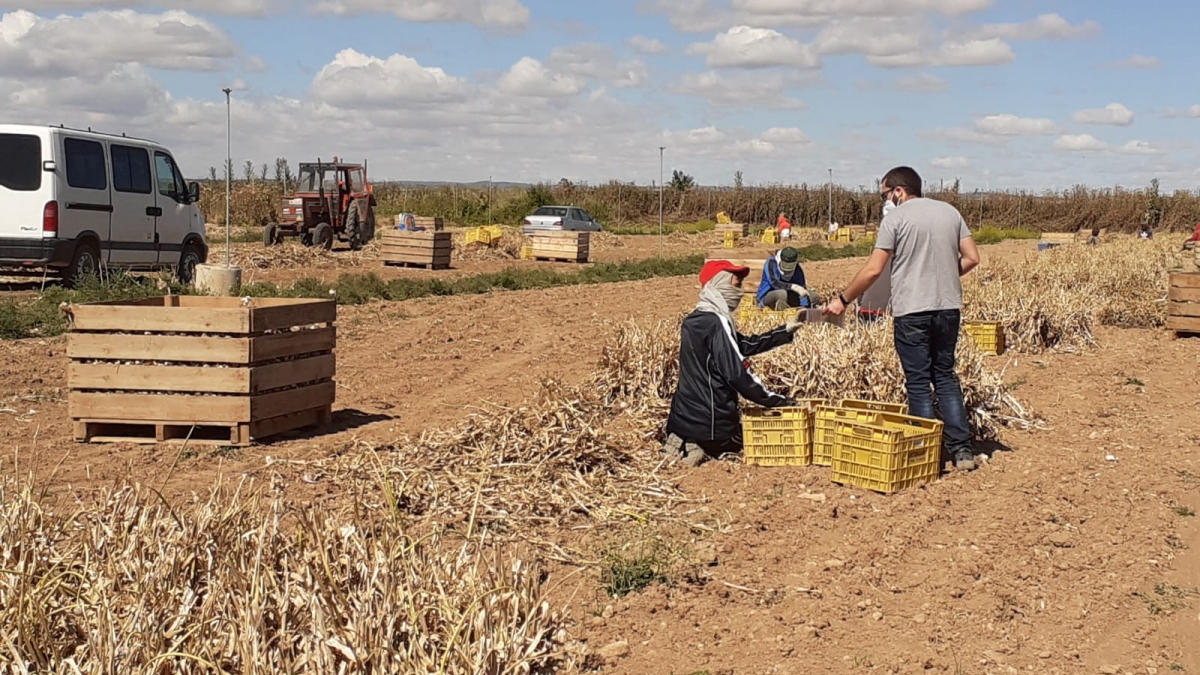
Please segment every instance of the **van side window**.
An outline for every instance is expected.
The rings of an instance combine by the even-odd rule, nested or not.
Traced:
[[[163,152],[155,152],[156,169],[158,180],[158,190],[161,195],[169,197],[183,204],[186,193],[182,178],[179,174],[171,157]]]
[[[67,137],[64,141],[67,181],[70,187],[99,190],[107,190],[107,176],[104,148],[99,142]]]
[[[142,148],[113,144],[110,148],[113,178],[113,186],[116,191],[132,193],[147,194],[152,193],[152,183],[149,156],[148,152]]]

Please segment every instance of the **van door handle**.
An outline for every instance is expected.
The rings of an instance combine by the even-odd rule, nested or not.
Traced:
[[[146,207],[146,215],[151,216],[160,217],[163,215],[163,211],[161,207]]]

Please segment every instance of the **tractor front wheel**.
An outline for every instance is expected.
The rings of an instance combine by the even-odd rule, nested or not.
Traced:
[[[321,223],[316,226],[312,236],[313,245],[320,246],[326,250],[331,250],[333,242],[333,231],[331,226],[327,223]]]

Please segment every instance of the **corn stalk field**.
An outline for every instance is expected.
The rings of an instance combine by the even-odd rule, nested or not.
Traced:
[[[1080,186],[1066,191],[1037,193],[1010,192],[966,193],[950,189],[930,191],[926,195],[947,201],[957,207],[973,228],[981,224],[1004,228],[1026,227],[1050,231],[1075,231],[1082,228],[1102,227],[1114,232],[1135,232],[1147,213],[1160,230],[1189,230],[1200,218],[1200,194],[1184,191],[1160,196],[1155,188],[1137,189],[1113,188],[1091,189]],[[413,186],[397,183],[378,183],[374,188],[381,217],[403,212],[442,217],[454,225],[471,226],[495,223],[514,226],[540,205],[567,204],[583,207],[607,228],[658,222],[658,189],[626,183],[612,182],[604,185],[546,184],[488,190],[486,186]],[[826,227],[829,195],[824,185],[773,185],[741,187],[698,187],[685,191],[666,189],[664,196],[665,217],[671,222],[712,221],[718,212],[725,212],[732,220],[754,225],[773,224],[779,212],[784,212],[796,227]],[[260,224],[276,219],[284,186],[278,181],[237,181],[232,188],[232,215],[235,224]],[[854,190],[834,186],[833,195],[833,219],[844,225],[877,222],[882,205],[877,191],[869,188]],[[208,181],[203,184],[201,206],[209,222],[224,224],[224,183]]]

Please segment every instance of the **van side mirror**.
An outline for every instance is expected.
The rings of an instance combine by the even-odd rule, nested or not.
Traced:
[[[189,203],[197,203],[200,198],[200,186],[198,182],[193,181],[188,184],[188,197]]]
[[[44,172],[53,172],[57,171],[57,163],[53,160],[47,160],[43,162],[42,167]]]

